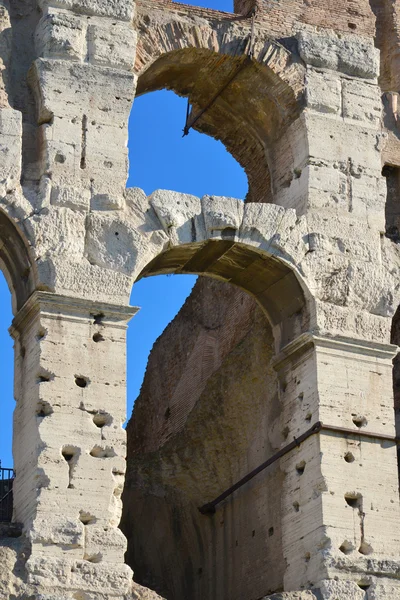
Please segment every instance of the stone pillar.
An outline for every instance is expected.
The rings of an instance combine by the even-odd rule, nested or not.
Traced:
[[[352,429],[353,433],[323,431],[310,437],[280,462],[286,476],[282,499],[283,551],[287,566],[284,585],[286,591],[326,587],[326,580],[330,578],[329,589],[344,598],[356,585],[376,591],[369,598],[381,598],[379,590],[400,593],[400,582],[389,582],[398,568],[398,548],[400,540],[400,513],[398,483],[392,386],[392,362],[396,346],[342,338],[319,337],[305,334],[286,347],[277,359],[275,366],[279,376],[284,432],[289,442],[298,437],[319,421],[326,425]],[[393,439],[384,440],[364,436],[365,432],[377,433]],[[334,598],[325,591],[323,598]]]
[[[16,345],[15,394],[17,403],[14,418],[14,454],[16,474],[14,520],[23,523],[25,533],[31,545],[31,553],[27,565],[29,583],[40,586],[42,594],[46,589],[101,592],[110,597],[120,597],[130,589],[132,573],[124,563],[125,539],[118,528],[122,508],[121,499],[125,472],[126,436],[122,426],[126,418],[126,326],[135,310],[129,307],[91,303],[78,298],[70,298],[37,291],[17,315],[11,330]]]
[[[133,27],[134,0],[117,0],[119,2],[78,0],[72,3],[68,0],[40,0],[43,15],[38,25],[35,38],[37,58],[30,71],[30,84],[35,94],[41,143],[40,185],[42,206],[53,206],[81,211],[92,210],[123,210],[127,173],[127,151],[128,122],[135,91],[135,78],[132,72],[135,56],[137,34]]]

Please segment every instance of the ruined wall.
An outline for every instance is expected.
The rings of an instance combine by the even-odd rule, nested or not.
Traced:
[[[127,559],[134,571],[136,581],[156,590],[168,599],[251,600],[283,589],[283,562],[280,506],[283,474],[278,463],[238,491],[219,508],[215,516],[200,515],[198,507],[211,500],[269,457],[282,440],[279,424],[280,409],[276,374],[271,366],[273,339],[266,317],[250,296],[228,284],[200,278],[184,307],[156,343],[151,353],[144,382],[128,427],[128,456],[122,528],[128,539]]]
[[[118,528],[125,467],[125,330],[136,309],[128,306],[133,283],[140,277],[163,273],[197,273],[229,282],[253,295],[268,316],[274,341],[273,365],[279,381],[279,434],[299,438],[315,423],[324,423],[280,461],[281,482],[280,525],[271,524],[260,506],[253,542],[258,544],[257,529],[275,528],[269,544],[281,538],[283,576],[283,599],[399,600],[400,512],[392,389],[392,360],[398,348],[390,343],[391,321],[400,303],[400,246],[386,229],[388,219],[397,228],[396,186],[388,208],[385,174],[400,165],[400,139],[398,131],[398,2],[337,2],[333,7],[310,2],[262,3],[254,21],[247,13],[255,4],[237,2],[235,15],[162,2],[121,0],[17,0],[1,4],[0,68],[1,175],[0,180],[0,261],[13,295],[16,386],[14,519],[22,523],[20,571],[10,565],[14,550],[5,551],[8,576],[0,581],[4,591],[20,600],[120,600],[153,594],[132,584],[132,571],[123,561],[126,542]],[[140,189],[126,189],[128,118],[135,96],[165,86],[190,99],[193,116],[210,102],[210,93],[219,88],[219,96],[196,122],[196,128],[221,140],[248,172],[251,202],[158,190],[148,197]],[[173,439],[181,440],[196,412],[196,403],[178,434],[165,423],[165,412],[151,415],[166,449]],[[214,376],[235,394],[227,358]],[[230,537],[221,544],[225,569],[235,575]],[[199,418],[200,443],[218,422]],[[225,446],[243,439],[234,433],[243,423],[236,419]],[[256,460],[251,452],[241,452],[243,462]],[[208,398],[198,379],[205,413]],[[241,71],[229,85],[225,82],[236,70]],[[183,406],[178,392],[173,406]],[[281,449],[286,440],[273,438]]]

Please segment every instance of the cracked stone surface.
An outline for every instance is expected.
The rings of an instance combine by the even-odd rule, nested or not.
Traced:
[[[23,532],[18,538],[0,529],[0,597],[16,600],[121,600],[136,599],[207,600],[244,600],[255,598],[336,600],[398,598],[400,515],[395,435],[400,413],[399,389],[400,215],[400,145],[398,129],[399,52],[398,1],[353,2],[352,13],[343,3],[306,5],[300,0],[277,3],[258,0],[235,0],[233,14],[157,0],[2,0],[0,10],[0,266],[9,284],[15,318],[10,331],[15,343],[14,521]],[[222,91],[194,127],[222,141],[248,175],[249,191],[246,199],[190,195],[167,190],[126,189],[128,120],[135,96],[167,87],[190,100],[194,116],[210,102],[210,92]],[[156,383],[165,362],[171,365],[169,393],[156,390],[130,431],[140,431],[139,439],[126,441],[126,327],[138,308],[128,306],[132,287],[139,278],[164,273],[192,273],[217,279],[192,297],[191,319],[175,321],[178,368],[165,350],[154,368]],[[249,485],[246,496],[238,494],[238,514],[224,520],[234,504],[226,502],[212,522],[198,519],[198,501],[206,502],[307,430],[317,421],[349,432],[321,430],[284,456],[269,474],[273,498]],[[134,549],[157,521],[159,539],[145,551],[146,564],[135,565]],[[192,456],[199,479],[190,483],[184,456]],[[205,325],[227,315],[218,326],[226,337],[213,337]],[[180,411],[158,412],[169,394]],[[140,527],[133,527],[138,504],[146,507]],[[180,560],[174,547],[183,536],[188,545]],[[218,285],[239,288],[230,296],[218,292]],[[195,369],[213,363],[208,378]],[[182,369],[191,347],[191,372]],[[213,558],[218,547],[221,569]],[[246,386],[234,383],[240,373]]]

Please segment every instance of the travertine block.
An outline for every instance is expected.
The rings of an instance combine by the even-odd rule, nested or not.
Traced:
[[[96,25],[89,25],[88,36],[88,54],[89,60],[92,64],[128,70],[133,69],[137,36],[135,31],[130,24],[111,21],[105,25],[101,22]]]
[[[367,125],[371,122],[371,125],[378,125],[382,116],[382,110],[381,91],[379,86],[356,80],[351,80],[343,79],[343,117],[361,121]]]
[[[332,31],[325,31],[323,35],[314,31],[303,29],[298,32],[297,36],[299,44],[299,51],[302,58],[306,63],[315,67],[325,68],[340,72],[357,77],[375,79],[379,73],[379,51],[374,46],[372,39],[365,38],[354,35],[339,35]]]
[[[50,8],[58,7],[72,11],[78,14],[82,14],[103,16],[126,21],[132,21],[134,14],[134,0],[39,0],[39,4],[42,9],[46,11]]]
[[[70,14],[59,11],[51,11],[42,17],[36,31],[36,49],[39,56],[45,58],[76,60],[84,60],[86,52],[86,30],[87,26],[85,20]]]
[[[307,106],[310,108],[319,112],[328,113],[339,114],[341,109],[342,96],[341,87],[341,80],[337,73],[322,72],[309,68],[307,71]]]

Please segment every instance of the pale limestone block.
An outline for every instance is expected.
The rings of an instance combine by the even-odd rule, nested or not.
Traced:
[[[97,564],[86,561],[74,562],[74,569],[71,574],[70,579],[70,583],[71,587],[104,594],[114,593],[116,589],[121,596],[128,593],[131,589],[132,581],[132,571],[127,565],[110,563],[105,562]]]
[[[41,586],[43,590],[53,587],[54,588],[67,585],[69,582],[72,562],[65,558],[52,558],[48,556],[31,556],[26,564],[27,576],[28,583],[37,586]]]
[[[240,232],[240,240],[251,245],[259,245],[264,249],[269,247],[272,239],[283,220],[286,212],[284,208],[273,204],[245,203],[243,220]]]
[[[223,238],[227,236],[237,235],[243,218],[244,210],[244,203],[240,200],[232,198],[209,196],[205,196],[201,199],[201,203],[207,235],[207,237],[214,238]]]
[[[89,215],[87,222],[87,232],[85,244],[85,255],[91,264],[116,271],[128,276],[133,274],[136,265],[140,257],[149,253],[145,240],[123,217],[114,218],[110,215],[98,213]]]
[[[134,582],[132,589],[132,600],[166,600],[151,590],[143,587]]]
[[[134,0],[39,0],[39,5],[42,10],[47,11],[51,8],[56,7],[71,10],[78,14],[96,15],[126,21],[132,21],[134,14]]]
[[[315,302],[317,317],[321,333],[338,336],[343,335],[357,339],[370,339],[377,342],[386,343],[390,340],[390,333],[391,323],[390,319],[376,315],[372,315],[365,311],[353,308],[340,306],[327,302],[321,301],[317,298]]]
[[[52,518],[43,515],[35,519],[34,524],[29,536],[32,543],[36,544],[51,545],[53,544],[64,547],[79,548],[84,548],[84,528],[82,523],[73,521],[59,516]]]
[[[349,581],[330,581],[328,580],[318,584],[319,595],[316,597],[322,600],[335,600],[339,599],[354,600],[365,600],[365,593],[356,583]]]
[[[397,580],[396,582],[394,579],[381,577],[375,577],[367,576],[365,579],[365,583],[370,585],[368,588],[368,600],[379,600],[382,598],[390,598],[390,600],[400,600],[400,587]],[[396,569],[394,569],[392,574],[396,574]]]
[[[10,103],[8,98],[9,88],[9,69],[12,45],[12,32],[8,7],[2,2],[0,6],[0,84],[0,108],[4,107],[8,108]]]
[[[96,265],[92,265],[86,260],[79,260],[73,262],[65,257],[53,256],[47,256],[38,260],[37,267],[40,280],[47,288],[57,293],[67,293],[73,297],[80,298],[84,294],[89,300],[111,303],[128,303],[132,287],[132,278],[124,274],[110,271]]]
[[[37,55],[46,58],[58,58],[72,60],[81,60],[85,58],[86,52],[86,20],[60,11],[51,11],[43,16],[37,28],[35,38]]]
[[[316,600],[316,596],[314,595],[312,591],[306,590],[305,591],[293,592],[282,592],[265,597],[261,600]]]
[[[0,195],[5,196],[18,187],[21,173],[21,147],[22,125],[22,117],[21,113],[10,108],[0,108],[0,126],[2,134],[0,145],[1,166],[0,185]]]
[[[68,255],[69,260],[80,259],[83,257],[85,238],[85,218],[84,214],[62,207],[54,207],[54,209],[41,216],[34,215],[24,222],[24,228],[35,245],[35,251],[42,259],[47,255],[54,257],[58,255]]]
[[[326,30],[324,33],[314,31],[303,29],[297,32],[300,56],[306,63],[315,67],[321,67],[345,73],[353,76],[371,79],[375,79],[379,73],[379,50],[375,47],[372,39],[349,34],[350,35],[336,34],[335,32]]]
[[[127,545],[125,537],[119,529],[108,527],[109,528],[100,527],[95,524],[88,524],[85,528],[85,555],[88,557],[93,557],[100,556],[102,561],[122,563],[124,559],[124,555]]]
[[[81,125],[85,114],[88,124],[94,120],[99,123],[126,125],[130,112],[133,100],[135,85],[135,79],[133,75],[127,72],[119,70],[110,71],[108,68],[75,62],[39,58],[34,63],[29,74],[30,83],[36,95],[40,122],[49,122],[54,116],[75,119],[80,119]]]
[[[306,101],[309,108],[318,112],[327,113],[339,114],[341,107],[341,80],[337,73],[322,72],[308,67],[306,79]]]
[[[129,188],[125,190],[125,196],[127,208],[127,214],[129,219],[133,226],[144,235],[149,234],[153,243],[161,248],[165,246],[169,243],[169,239],[166,233],[160,227],[160,222],[154,209],[151,205],[149,199],[143,190],[139,188]]]
[[[90,207],[91,194],[89,190],[81,189],[73,187],[69,187],[53,186],[51,192],[51,204],[58,206],[69,208],[73,210],[88,211]]]
[[[80,140],[78,143],[61,141],[63,139],[54,139],[52,126],[48,124],[43,124],[40,129],[40,136],[43,151],[41,158],[41,163],[42,173],[48,176],[52,176],[54,180],[58,181],[67,179],[69,174],[79,173],[81,157],[81,149]]]
[[[108,22],[105,26],[100,20],[97,24],[89,26],[88,35],[88,53],[89,61],[93,64],[121,69],[130,70],[133,68],[137,38],[137,33],[130,24],[112,21]]]
[[[328,117],[315,113],[307,113],[303,116],[309,135],[309,150],[311,158],[333,163],[337,162],[346,164],[351,157],[353,168],[365,168],[376,170],[381,166],[379,145],[381,138],[381,134],[370,127],[363,127],[361,123],[345,122],[338,117]]]
[[[387,267],[382,265],[370,264],[364,262],[353,260],[349,268],[348,291],[348,301],[350,306],[358,307],[373,314],[385,317],[391,317],[395,313],[397,306],[394,302],[394,299],[398,293],[399,283],[387,269]]]
[[[200,199],[192,195],[164,190],[155,190],[148,199],[150,203],[156,213],[165,232],[173,245],[191,243],[206,239],[205,226],[202,211],[202,207]]]
[[[381,97],[381,91],[379,86],[370,84],[362,81],[343,79],[343,117],[360,121],[374,126],[378,125],[382,117],[382,111],[383,107]]]

